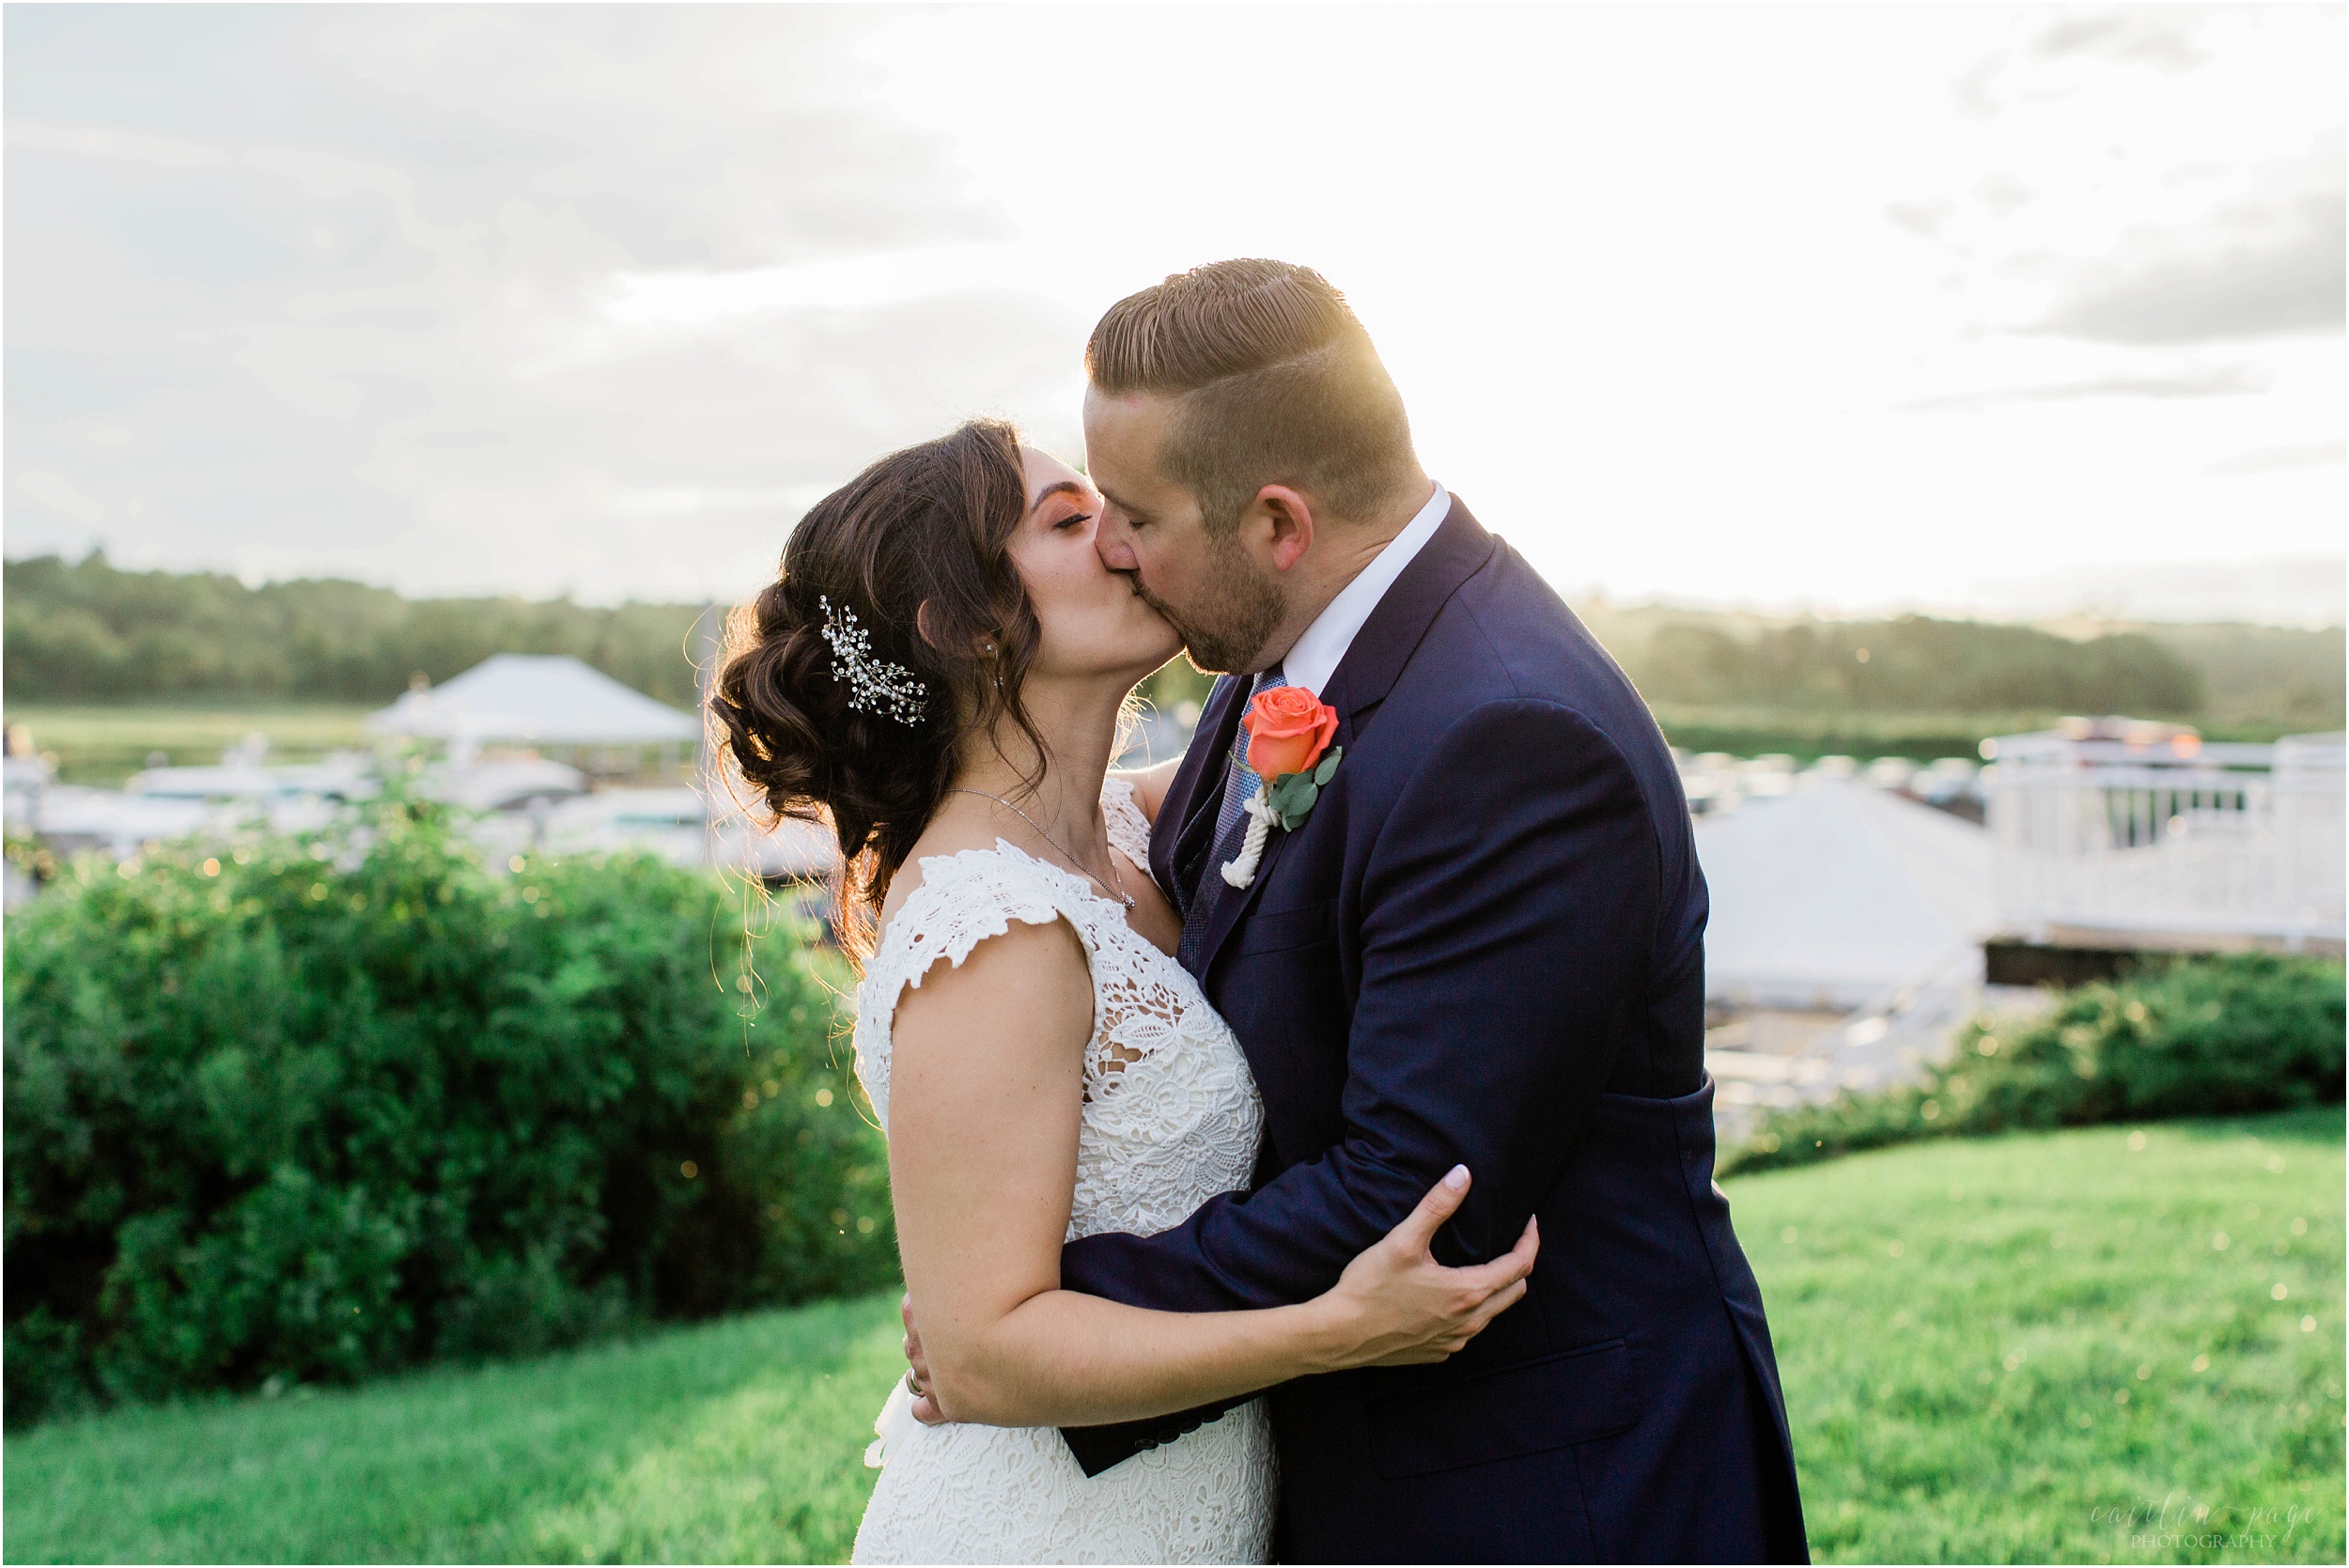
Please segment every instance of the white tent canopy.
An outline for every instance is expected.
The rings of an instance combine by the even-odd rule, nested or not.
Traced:
[[[1707,991],[1712,999],[1759,1006],[1847,1009],[1925,976],[1988,934],[1994,922],[1988,834],[1972,823],[1866,784],[1827,779],[1783,798],[1751,801],[1733,815],[1697,824],[1697,846],[1712,896],[1707,942]]]
[[[696,717],[655,701],[572,657],[500,654],[436,687],[410,692],[365,721],[369,734],[443,739],[469,744],[486,742],[618,746],[693,741],[702,734]]]

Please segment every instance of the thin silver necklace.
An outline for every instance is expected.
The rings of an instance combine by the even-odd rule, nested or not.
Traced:
[[[950,792],[965,793],[992,800],[1018,815],[1051,846],[1105,891],[1112,891],[1128,912],[1136,908],[1136,900],[1124,887],[1113,849],[1108,854],[1108,863],[1115,883],[1114,888],[1088,868],[1081,859],[1064,846],[1019,806],[1000,796],[961,786],[950,786]]]

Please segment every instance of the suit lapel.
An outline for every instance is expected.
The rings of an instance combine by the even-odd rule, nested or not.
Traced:
[[[1443,605],[1469,577],[1490,559],[1499,545],[1456,498],[1444,521],[1387,591],[1353,641],[1320,697],[1340,713],[1332,745],[1350,748],[1366,724],[1371,711],[1393,685]],[[1222,881],[1220,863],[1206,866],[1198,891],[1208,924],[1194,972],[1204,985],[1220,952],[1275,870],[1293,834],[1275,827],[1268,837],[1255,876],[1248,889],[1235,889]],[[1221,757],[1229,747],[1236,712],[1227,718],[1215,756]]]
[[[1210,834],[1224,779],[1222,763],[1237,727],[1240,706],[1235,694],[1245,686],[1233,676],[1220,676],[1204,706],[1192,741],[1160,807],[1159,818],[1174,831],[1152,835],[1152,871],[1168,896],[1183,908],[1190,889],[1183,885],[1206,852],[1201,836]]]
[[[1221,877],[1221,862],[1211,858],[1201,877],[1199,897],[1205,907],[1199,917],[1208,922],[1194,973],[1204,985],[1217,954],[1245,911],[1267,882],[1292,835],[1277,827],[1268,834],[1254,877],[1246,889],[1234,888]]]

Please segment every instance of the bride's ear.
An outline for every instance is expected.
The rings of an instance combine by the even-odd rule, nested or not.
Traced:
[[[916,629],[924,641],[941,652],[952,654],[956,651],[940,622],[941,617],[936,609],[934,600],[925,599],[917,611]],[[983,633],[972,638],[961,656],[981,660],[992,660],[996,655],[1000,644],[994,636]]]

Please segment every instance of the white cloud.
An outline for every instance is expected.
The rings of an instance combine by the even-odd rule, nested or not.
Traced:
[[[43,469],[16,469],[9,474],[13,488],[20,496],[35,505],[59,513],[74,521],[90,527],[104,521],[109,512],[104,504],[86,493],[67,478]]]
[[[788,266],[726,272],[679,272],[615,274],[606,314],[623,324],[698,327],[729,318],[773,311],[866,309],[956,292],[1041,291],[1047,287],[1038,268],[1045,261],[1034,246],[1019,243],[982,243],[870,254]]]
[[[2098,340],[2127,343],[2180,343],[2340,329],[2349,275],[2344,254],[2344,202],[2338,180],[2280,202],[2234,202],[2192,226],[2135,228],[2064,287],[2039,330]]]
[[[1911,400],[1899,406],[1910,411],[1972,410],[2015,403],[2073,401],[2090,398],[2164,398],[2228,396],[2262,394],[2270,388],[2274,377],[2261,365],[2239,364],[2189,364],[2150,371],[2120,370],[2083,380],[1948,394]]]
[[[2276,473],[2298,469],[2342,465],[2344,458],[2344,441],[2337,440],[2289,446],[2262,448],[2236,454],[2211,463],[2205,471],[2214,475],[2230,476]]]
[[[2089,562],[2305,552],[2338,541],[2341,465],[2248,458],[2339,441],[2341,379],[2318,286],[2339,260],[2338,11],[2009,12],[1970,8],[41,8],[9,14],[8,452],[12,471],[74,475],[78,513],[11,489],[10,551],[101,536],[122,560],[357,574],[414,588],[731,598],[767,575],[796,511],[876,455],[975,412],[1010,413],[1073,456],[1080,348],[1101,307],[1162,272],[1221,256],[1269,253],[1315,263],[1349,290],[1403,384],[1430,466],[1563,586],[1848,607],[1964,598],[1967,583]],[[1235,56],[1312,62],[1269,93]],[[92,465],[99,431],[132,432]]]
[[[227,156],[217,148],[168,137],[149,135],[98,127],[29,123],[8,125],[5,144],[11,148],[52,150],[96,158],[108,158],[168,167],[207,167],[226,162]]]

